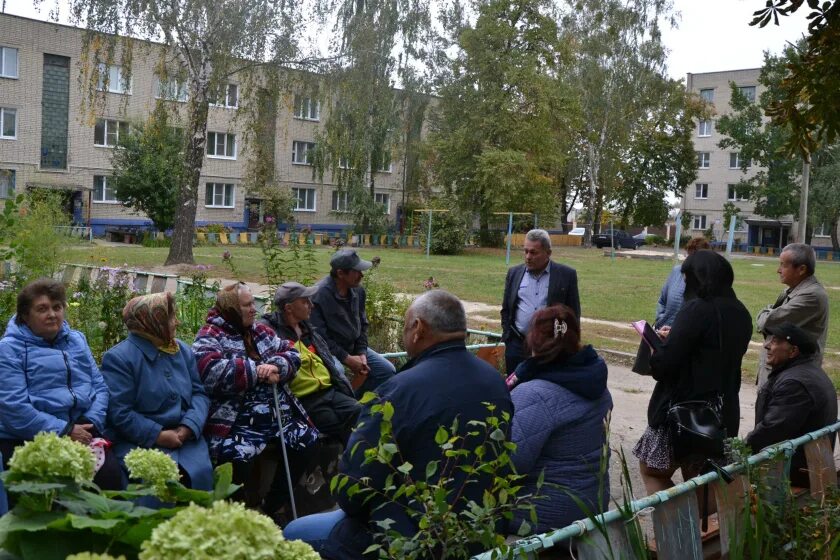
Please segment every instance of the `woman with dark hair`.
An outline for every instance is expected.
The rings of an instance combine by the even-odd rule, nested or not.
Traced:
[[[102,372],[110,391],[109,428],[114,435],[115,451],[121,461],[129,451],[137,447],[158,449],[171,457],[179,466],[184,484],[194,489],[211,490],[213,486],[213,472],[203,431],[209,405],[209,401],[197,371],[195,358],[190,347],[175,337],[178,324],[174,296],[168,292],[135,297],[127,303],[122,312],[124,322],[129,332],[128,338],[104,353],[102,364]]]
[[[687,258],[681,268],[685,281],[684,302],[671,327],[665,327],[658,331],[664,342],[661,348],[653,353],[650,360],[651,374],[657,382],[648,406],[648,427],[632,452],[640,461],[640,469],[649,494],[673,486],[671,478],[678,467],[685,479],[698,475],[708,457],[696,454],[675,457],[674,436],[666,421],[668,411],[671,405],[687,401],[703,401],[720,404],[723,423],[730,438],[737,436],[740,418],[739,393],[741,381],[741,363],[752,334],[751,314],[737,298],[733,289],[734,274],[731,265],[723,256],[708,250],[700,250]]]
[[[108,390],[83,334],[70,328],[65,320],[66,298],[64,285],[46,277],[28,284],[17,296],[17,313],[10,319],[4,336],[0,342],[0,362],[3,366],[3,379],[0,385],[0,448],[5,468],[16,446],[33,439],[38,432],[53,432],[93,448],[98,468],[94,481],[104,489],[120,489],[123,485],[119,463],[100,436],[104,429],[109,398]]]
[[[536,482],[543,473],[545,482],[561,486],[544,486],[541,492],[546,497],[535,502],[538,522],[533,531],[544,532],[566,525],[587,515],[569,495],[574,495],[585,503],[591,511],[600,512],[608,506],[609,496],[608,470],[600,461],[609,459],[605,420],[613,405],[607,385],[607,365],[590,345],[581,346],[579,320],[572,309],[564,305],[556,305],[534,312],[526,339],[526,350],[530,355],[508,378],[514,409],[511,439],[517,446],[513,461],[518,473],[526,476],[525,492],[536,492]],[[524,512],[516,512],[509,526],[510,532],[517,532],[527,516]]]
[[[211,401],[204,433],[208,438],[211,458],[218,464],[232,462],[235,482],[240,485],[249,482],[256,459],[271,445],[276,452],[275,459],[280,458],[279,438],[283,437],[288,454],[292,479],[296,480],[302,475],[313,458],[319,433],[288,386],[300,364],[299,354],[290,341],[278,338],[270,327],[255,321],[257,312],[251,290],[243,282],[227,286],[218,293],[215,305],[210,309],[205,324],[197,334],[193,346],[200,376]],[[270,515],[281,509],[289,498],[285,478],[285,471],[280,468],[263,506]],[[272,385],[278,388],[283,427],[283,434],[279,430]]]

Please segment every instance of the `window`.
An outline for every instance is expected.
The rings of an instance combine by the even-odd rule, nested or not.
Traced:
[[[702,137],[706,137],[711,136],[712,126],[712,120],[700,120],[698,128],[698,136]]]
[[[749,102],[753,103],[756,99],[756,86],[743,86],[738,88],[741,94],[746,97]]]
[[[293,188],[292,193],[296,203],[294,210],[297,211],[309,211],[313,212],[316,211],[316,191],[312,188]]]
[[[209,104],[215,106],[229,108],[234,108],[238,107],[238,84],[228,84],[222,87],[210,94]]]
[[[115,193],[113,188],[108,185],[108,177],[97,175],[94,178],[94,183],[93,202],[98,203],[118,203]]]
[[[344,169],[352,169],[352,168],[347,157],[343,156],[339,158],[339,168]]]
[[[294,115],[296,118],[308,120],[317,121],[320,119],[320,102],[317,100],[310,97],[295,95],[294,100]]]
[[[97,119],[95,126],[94,145],[104,147],[113,147],[118,144],[120,136],[126,136],[129,132],[129,126],[127,122],[107,119]]]
[[[708,183],[697,183],[695,186],[695,199],[708,199]]]
[[[347,192],[342,192],[335,190],[332,194],[332,204],[331,209],[335,212],[345,212],[349,211],[349,200]]]
[[[236,159],[236,143],[235,134],[230,133],[212,132],[208,132],[207,147],[207,156],[213,158]]]
[[[739,153],[733,153],[728,154],[730,155],[730,162],[729,167],[732,169],[751,168],[751,160],[747,158],[748,159],[742,159]]]
[[[0,138],[8,139],[12,139],[16,138],[16,109],[0,107]]]
[[[698,168],[703,169],[708,169],[710,166],[710,152],[697,152],[698,160]]]
[[[225,183],[211,183],[206,183],[205,200],[205,206],[213,208],[234,208],[234,185]]]
[[[186,102],[188,99],[188,92],[186,83],[173,78],[163,81],[157,77],[155,98],[173,101]]]
[[[384,206],[385,210],[384,214],[390,214],[390,194],[386,193],[374,193],[374,199],[375,203],[379,204]]]
[[[310,142],[294,141],[293,143],[292,158],[292,163],[297,164],[308,165],[312,165],[312,156],[316,146],[315,143]]]
[[[813,236],[818,237],[828,237],[831,232],[831,227],[824,222],[814,227],[813,232]],[[2,176],[0,173],[0,182],[2,182]]]
[[[0,199],[12,198],[15,194],[15,185],[16,173],[14,170],[0,169]]]
[[[737,186],[734,184],[728,184],[728,190],[727,199],[730,201],[745,201],[749,199],[742,193],[738,193]]]
[[[376,171],[381,172],[388,173],[392,173],[392,164],[390,152],[385,151],[387,152],[383,152],[379,165]]]
[[[0,47],[0,77],[11,78],[18,78],[18,49],[9,47]]]
[[[706,223],[706,215],[693,215],[693,229],[698,230],[704,230],[707,228]]]
[[[109,66],[105,64],[99,64],[98,90],[112,93],[123,94],[131,94],[131,86],[130,79],[125,75],[121,66],[117,65]]]
[[[709,88],[705,89],[701,89],[700,91],[700,95],[702,99],[708,102],[713,102],[714,98],[714,89],[712,88]]]

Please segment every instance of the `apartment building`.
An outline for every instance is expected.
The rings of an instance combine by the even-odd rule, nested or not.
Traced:
[[[0,13],[0,199],[34,188],[47,188],[62,192],[68,213],[76,224],[92,226],[98,236],[110,228],[151,226],[147,217],[120,204],[109,184],[111,154],[120,136],[128,131],[130,122],[145,120],[162,97],[182,112],[186,108],[187,92],[181,83],[159,80],[155,70],[158,59],[154,44],[148,53],[136,48],[130,77],[117,65],[101,69],[109,78],[100,82],[102,100],[94,110],[81,111],[89,94],[79,79],[82,68],[82,30],[73,27]],[[347,199],[326,176],[323,182],[314,177],[310,154],[327,109],[320,101],[287,92],[274,114],[274,167],[276,179],[281,188],[291,188],[296,200],[296,222],[323,232],[346,228],[353,221],[346,213]],[[261,201],[247,192],[243,184],[249,152],[241,120],[234,119],[244,92],[235,77],[214,98],[209,111],[207,144],[200,185],[197,225],[220,223],[240,231],[256,228],[264,217]],[[398,148],[394,150],[394,158],[375,173],[376,202],[382,203],[392,223],[397,219],[404,190],[404,175]]]
[[[692,74],[687,75],[687,89],[698,94],[714,106],[717,115],[708,120],[700,120],[697,124],[694,141],[698,163],[698,175],[693,185],[689,186],[681,202],[681,212],[691,213],[690,235],[700,235],[711,227],[716,240],[726,240],[728,233],[724,228],[724,205],[729,202],[735,204],[740,210],[735,232],[735,243],[756,246],[780,247],[787,243],[792,225],[792,216],[786,216],[779,220],[766,218],[755,213],[754,204],[739,193],[736,184],[744,178],[752,176],[762,169],[746,161],[747,173],[742,172],[743,162],[739,152],[717,147],[723,137],[716,129],[716,118],[731,111],[730,102],[731,94],[730,83],[734,82],[744,95],[756,102],[764,88],[758,81],[760,68],[738,70]]]

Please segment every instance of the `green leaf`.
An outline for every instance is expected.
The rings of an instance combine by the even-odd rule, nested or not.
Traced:
[[[447,430],[442,426],[438,428],[438,429],[435,435],[435,440],[436,444],[441,445],[447,441],[449,437]]]
[[[496,428],[489,436],[492,440],[497,441],[503,441],[507,438],[505,432],[498,428]]]
[[[430,461],[426,466],[426,472],[425,472],[427,480],[433,477],[437,471],[439,463],[439,461]]]
[[[397,470],[402,473],[406,475],[409,475],[411,470],[412,470],[413,466],[410,462],[405,462],[398,467],[397,466]]]

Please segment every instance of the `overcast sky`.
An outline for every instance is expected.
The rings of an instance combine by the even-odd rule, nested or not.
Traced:
[[[678,29],[663,29],[663,41],[670,51],[669,72],[673,78],[684,79],[688,72],[694,73],[760,67],[763,61],[763,51],[767,50],[779,54],[787,42],[794,42],[807,31],[807,5],[788,18],[782,18],[778,27],[771,24],[762,29],[748,26],[754,11],[764,6],[765,0],[674,0],[675,9],[681,14]],[[32,0],[6,0],[6,13],[47,20],[50,9],[54,6],[54,0],[44,0],[40,13],[34,9]],[[62,15],[66,16],[66,6]],[[61,21],[66,22],[64,16]]]

